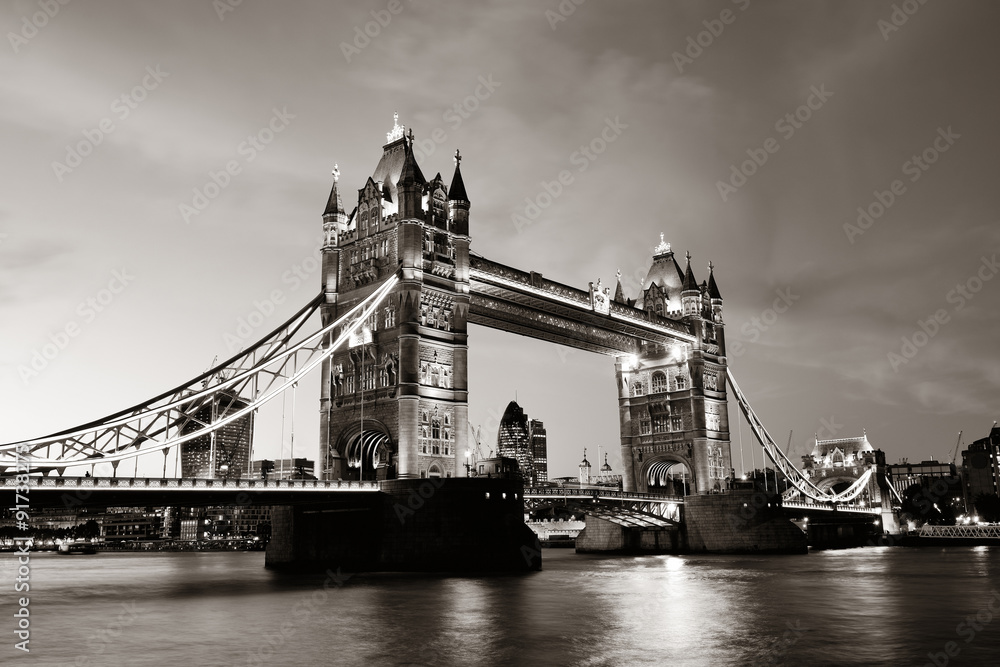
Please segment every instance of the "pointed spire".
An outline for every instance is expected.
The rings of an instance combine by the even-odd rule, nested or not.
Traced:
[[[691,266],[691,252],[686,252],[687,261],[687,265],[683,281],[683,291],[698,291],[698,284],[693,274]]]
[[[397,188],[406,185],[425,185],[426,181],[416,161],[411,148],[413,141],[413,133],[412,128],[409,129],[408,141],[404,141],[404,160],[399,179],[397,183]]]
[[[627,301],[624,295],[623,287],[621,281],[621,271],[619,268],[617,271],[617,285],[613,301],[615,302],[627,305]]]
[[[710,275],[708,281],[708,289],[710,298],[722,300],[721,294],[714,278],[714,266],[710,261],[709,265]]]
[[[466,191],[460,168],[460,163],[462,159],[459,150],[456,149],[454,158],[455,164],[455,170],[452,182],[449,191],[449,199],[452,201],[469,201]]]
[[[338,166],[336,163],[332,171],[333,179],[333,184],[323,216],[346,216],[342,200],[339,191],[338,184],[340,173]]]

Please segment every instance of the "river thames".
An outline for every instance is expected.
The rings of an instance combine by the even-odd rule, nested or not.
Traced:
[[[810,553],[806,556],[763,557],[714,555],[621,557],[575,555],[571,550],[545,550],[543,571],[524,575],[468,577],[391,574],[286,575],[264,570],[261,552],[117,553],[63,557],[48,553],[31,555],[31,654],[13,650],[13,619],[8,615],[1,663],[57,666],[414,665],[693,665],[926,665],[973,665],[996,665],[1000,660],[1000,621],[990,609],[1000,612],[1000,548],[907,549],[886,547]],[[4,553],[0,559],[5,580],[14,581],[14,558]],[[4,609],[13,607],[11,586],[4,585]]]

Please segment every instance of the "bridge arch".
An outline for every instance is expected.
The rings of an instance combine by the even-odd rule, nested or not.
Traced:
[[[337,444],[336,451],[342,452],[347,461],[345,479],[375,480],[392,478],[395,465],[394,453],[396,449],[389,428],[381,421],[367,418],[363,424],[359,421],[347,426],[341,431]]]
[[[816,486],[820,491],[827,492],[840,493],[846,490],[858,480],[858,476],[844,475],[830,476],[832,477],[820,478],[815,481]]]
[[[658,456],[647,461],[642,470],[642,478],[647,492],[656,492],[660,491],[674,495],[687,495],[693,492],[697,493],[697,481],[693,472],[693,467],[686,457],[675,454],[667,454]]]

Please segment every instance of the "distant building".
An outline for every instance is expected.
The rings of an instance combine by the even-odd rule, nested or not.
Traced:
[[[847,489],[868,472],[872,473],[857,499],[869,504],[878,505],[882,504],[883,488],[886,483],[885,453],[872,447],[865,432],[861,437],[856,437],[826,440],[816,439],[815,447],[811,453],[802,457],[803,462],[802,471],[820,490],[841,493]],[[887,487],[885,493],[890,493]]]
[[[518,479],[523,479],[522,473],[516,460],[508,457],[493,457],[489,458],[481,459],[477,462],[477,476],[491,478]]]
[[[990,435],[970,444],[968,448],[962,452],[962,472],[965,484],[966,498],[970,509],[976,498],[981,495],[1000,495],[1000,437],[1000,427],[994,426],[991,430]]]
[[[905,489],[915,484],[926,486],[931,486],[936,479],[943,479],[947,480],[957,478],[957,470],[955,465],[934,460],[930,460],[917,463],[902,462],[895,464],[890,464],[886,466],[888,476],[895,491],[902,496]]]
[[[139,513],[106,514],[102,521],[101,532],[105,542],[140,541],[157,540],[161,538],[163,528],[162,521],[162,515],[158,516],[154,513],[138,512]]]
[[[255,537],[268,538],[270,534],[271,506],[248,505],[238,506],[211,506],[200,508],[185,508],[180,523],[180,541],[200,541],[234,539],[249,539]]]
[[[918,463],[903,462],[886,465],[887,476],[892,487],[901,498],[905,496],[906,489],[918,484],[938,499],[948,498],[952,509],[957,515],[967,511],[965,495],[965,491],[962,487],[962,481],[955,464],[929,460]]]
[[[579,476],[578,480],[580,485],[586,485],[591,483],[591,471],[592,467],[586,456],[586,448],[584,448],[584,457],[579,466]]]
[[[528,429],[529,439],[533,460],[533,466],[535,481],[538,485],[545,485],[548,481],[547,456],[547,435],[542,420],[532,419],[528,423]]]
[[[249,478],[254,479],[267,479],[273,480],[286,479],[315,479],[315,461],[303,458],[290,458],[273,460],[256,460],[251,463]]]
[[[214,435],[210,433],[192,439],[181,445],[181,458],[182,478],[227,479],[237,479],[242,478],[249,462],[253,433],[253,414],[252,412],[215,431]],[[235,396],[220,393],[214,397],[210,405],[205,405],[196,412],[194,418],[181,426],[181,434],[186,435],[204,428],[203,424],[212,422],[245,408],[248,403]]]
[[[525,486],[534,487],[537,481],[533,461],[532,445],[529,439],[528,420],[523,410],[514,400],[508,404],[500,423],[497,438],[498,456],[515,459],[524,478]]]
[[[623,481],[622,475],[614,473],[612,468],[608,462],[608,454],[605,452],[604,461],[600,469],[599,475],[592,481],[595,483],[604,486],[619,486]]]

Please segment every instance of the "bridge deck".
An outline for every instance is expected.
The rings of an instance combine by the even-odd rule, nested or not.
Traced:
[[[378,482],[307,480],[220,480],[164,478],[117,478],[41,477],[33,476],[28,478],[27,493],[14,476],[3,478],[0,488],[17,493],[17,503],[27,505],[31,509],[64,507],[70,509],[86,506],[99,507],[116,506],[192,506],[215,505],[279,505],[334,501],[338,499],[350,500],[381,491]]]

